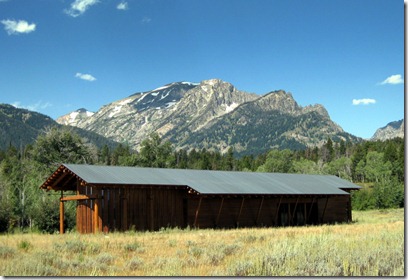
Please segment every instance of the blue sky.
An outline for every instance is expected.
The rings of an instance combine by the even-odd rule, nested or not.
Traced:
[[[291,92],[299,105],[322,104],[328,111],[332,119],[346,131],[363,138],[371,137],[376,129],[390,122],[404,118],[404,2],[400,0],[162,0],[0,0],[0,102],[34,110],[56,118],[82,107],[94,112],[104,105],[137,92],[151,90],[168,83],[179,81],[199,82],[206,79],[217,78],[230,82],[240,90],[261,94],[280,89]]]

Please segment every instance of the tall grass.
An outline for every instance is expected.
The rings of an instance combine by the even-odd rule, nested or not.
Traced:
[[[24,234],[0,235],[0,274],[6,276],[404,276],[404,209],[382,211],[353,212],[354,223],[348,224],[301,227],[222,230],[194,230],[166,229],[156,232],[134,232],[87,235],[69,233],[64,235]]]

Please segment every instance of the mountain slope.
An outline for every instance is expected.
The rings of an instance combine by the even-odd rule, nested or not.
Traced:
[[[378,140],[384,141],[384,140],[396,138],[398,137],[403,138],[405,134],[404,133],[404,119],[401,120],[388,123],[386,126],[378,129],[377,130],[372,137],[371,140],[375,141]]]
[[[224,151],[231,146],[239,153],[251,153],[256,154],[274,148],[285,148],[300,149],[323,144],[330,136],[333,140],[342,139],[356,142],[362,140],[345,132],[336,124],[332,122],[325,108],[321,105],[317,105],[302,107],[297,104],[292,95],[281,90],[268,93],[262,96],[238,90],[230,83],[216,79],[202,81],[197,84],[185,82],[172,83],[148,92],[137,93],[128,97],[104,106],[97,112],[89,117],[82,114],[80,118],[71,118],[71,124],[97,133],[116,141],[128,143],[133,147],[138,148],[141,142],[153,132],[159,133],[164,139],[168,139],[178,148],[203,148]]]
[[[16,147],[25,146],[25,145],[34,143],[37,137],[47,129],[45,128],[54,127],[62,127],[48,116],[35,112],[24,109],[16,108],[14,106],[6,104],[0,104],[0,149],[6,149],[10,144]],[[109,140],[100,135],[79,128],[73,127],[72,130],[82,137],[87,139],[92,143],[101,148],[105,144],[111,147],[115,146],[117,144],[111,140]]]
[[[180,82],[169,84],[151,91],[133,94],[127,98],[116,101],[104,106],[97,112],[91,116],[78,121],[74,119],[70,124],[99,134],[119,142],[125,142],[136,148],[151,132],[157,132],[163,135],[172,130],[186,129],[192,131],[199,129],[209,121],[229,112],[238,105],[249,100],[257,99],[257,95],[239,91],[229,84],[218,79],[204,81],[199,84],[184,82]],[[62,119],[58,118],[60,123]]]
[[[338,125],[331,121],[327,112],[321,105],[309,106],[302,108],[296,103],[291,94],[279,91],[267,94],[256,100],[244,103],[236,108],[234,111],[218,118],[209,123],[199,131],[190,135],[184,141],[178,137],[179,133],[169,133],[169,139],[183,147],[190,147],[210,149],[216,147],[222,151],[226,151],[231,145],[238,154],[249,154],[265,152],[272,148],[282,149],[286,148],[293,149],[303,149],[309,146],[320,146],[330,137],[336,141],[341,139],[345,141],[359,141],[359,139],[343,131]]]

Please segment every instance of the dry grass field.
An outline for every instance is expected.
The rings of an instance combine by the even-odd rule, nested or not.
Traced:
[[[88,235],[73,233],[49,235],[32,233],[0,235],[0,275],[7,276],[404,276],[404,208],[380,211],[353,212],[354,223],[347,224],[301,227],[220,230],[192,230],[166,229],[156,232],[134,232]]]

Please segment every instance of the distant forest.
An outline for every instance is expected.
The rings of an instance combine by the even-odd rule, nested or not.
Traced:
[[[358,210],[404,207],[404,139],[398,138],[385,141],[367,141],[357,144],[341,141],[336,143],[329,138],[322,147],[308,148],[304,150],[272,150],[259,155],[246,155],[238,158],[231,147],[225,155],[217,151],[201,150],[176,150],[170,142],[162,140],[158,134],[152,134],[142,142],[140,151],[134,151],[129,146],[120,144],[115,147],[104,146],[100,149],[71,130],[64,128],[51,128],[45,134],[38,136],[34,143],[18,147],[10,146],[4,150],[0,150],[0,232],[35,230],[45,232],[53,232],[58,229],[59,221],[58,194],[53,192],[44,192],[38,188],[58,167],[62,163],[133,166],[147,167],[261,172],[297,173],[308,174],[331,174],[351,181],[363,187],[361,190],[352,192],[352,208]],[[67,203],[65,216],[66,228],[75,230],[75,203]]]

